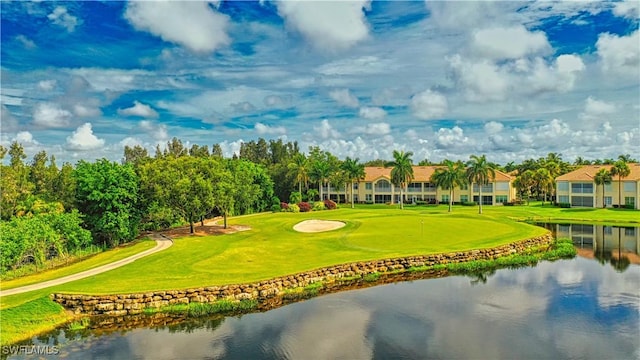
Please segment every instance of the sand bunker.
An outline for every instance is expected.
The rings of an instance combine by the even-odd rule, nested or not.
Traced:
[[[338,229],[345,226],[345,223],[340,221],[314,220],[305,220],[295,225],[293,228],[295,231],[307,233],[311,233],[328,231]]]

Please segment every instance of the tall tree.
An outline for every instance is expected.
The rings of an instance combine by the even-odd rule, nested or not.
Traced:
[[[319,190],[320,200],[322,201],[324,197],[323,194],[323,188],[330,176],[331,170],[328,162],[323,160],[317,160],[312,163],[311,169],[309,173],[310,180],[317,182],[319,185]]]
[[[126,145],[124,149],[124,154],[123,163],[130,163],[136,166],[141,162],[149,158],[147,149],[139,145],[135,145],[132,147]]]
[[[470,159],[467,163],[467,167],[466,174],[470,184],[473,186],[474,182],[478,185],[479,193],[478,201],[479,207],[479,214],[482,214],[482,186],[487,184],[495,179],[495,169],[487,161],[485,155],[480,156],[472,155],[471,154]]]
[[[212,145],[211,156],[218,159],[222,159],[224,157],[222,149],[220,145],[216,143],[217,144]]]
[[[608,169],[602,168],[595,174],[594,179],[594,181],[596,185],[596,187],[601,185],[603,187],[602,192],[602,205],[604,209],[606,207],[605,200],[605,186],[606,184],[610,184],[612,181],[612,176]]]
[[[395,186],[400,187],[400,206],[403,210],[404,197],[403,196],[403,191],[414,177],[411,155],[412,157],[414,152],[407,152],[394,150],[393,153],[394,160],[386,164],[388,167],[392,167],[391,174],[391,181]]]
[[[292,172],[295,177],[295,179],[298,183],[298,190],[301,195],[302,193],[302,184],[308,182],[309,178],[309,163],[307,157],[302,153],[297,153],[292,159],[292,160],[288,165],[288,169]]]
[[[122,165],[103,158],[93,163],[89,163],[83,160],[78,163],[73,174],[77,184],[76,197],[78,208],[84,215],[85,224],[92,233],[95,239],[106,245],[113,246],[134,239],[138,234],[139,216],[138,209],[138,199],[139,179],[131,164]]]
[[[610,171],[612,176],[617,176],[618,178],[619,196],[618,207],[623,207],[622,200],[622,178],[629,176],[631,170],[627,163],[623,160],[618,160],[613,163],[613,166]]]
[[[530,197],[532,193],[532,189],[534,186],[534,178],[535,172],[532,170],[527,170],[518,175],[514,181],[514,185],[518,191],[522,195],[526,195],[527,199],[527,205]]]
[[[434,183],[438,187],[449,190],[449,203],[448,212],[452,212],[453,196],[453,190],[455,186],[463,186],[465,182],[465,173],[464,164],[461,162],[454,162],[450,160],[444,160],[444,167],[436,169],[429,180]]]
[[[365,177],[365,169],[364,165],[360,163],[358,158],[352,159],[349,157],[347,157],[342,164],[342,169],[345,173],[350,182],[351,200],[351,208],[354,208],[354,183]]]
[[[553,177],[549,171],[545,168],[539,168],[534,174],[534,179],[538,189],[542,192],[542,204],[543,206],[546,199],[548,193],[553,190]]]

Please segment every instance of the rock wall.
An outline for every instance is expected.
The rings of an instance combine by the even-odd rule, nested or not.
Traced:
[[[446,253],[404,257],[338,265],[252,283],[204,287],[181,290],[158,291],[130,294],[102,295],[51,294],[54,301],[77,314],[117,316],[139,314],[146,308],[157,308],[175,304],[187,304],[195,302],[211,302],[221,300],[232,300],[255,299],[261,304],[271,303],[274,298],[282,296],[289,289],[300,288],[316,282],[331,283],[340,278],[347,278],[375,273],[402,272],[413,267],[431,266],[442,264],[494,259],[504,256],[522,252],[532,247],[549,245],[554,241],[550,234],[492,248]]]

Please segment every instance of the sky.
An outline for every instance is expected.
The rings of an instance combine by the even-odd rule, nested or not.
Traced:
[[[1,142],[5,147],[17,139],[30,157],[42,149],[62,161],[105,159],[121,160],[124,146],[142,145],[151,151],[176,136],[189,146],[220,144],[227,157],[238,151],[241,143],[262,138],[298,142],[302,151],[316,145],[342,158],[391,159],[393,150],[413,151],[414,162],[468,159],[471,154],[486,154],[488,161],[505,164],[557,152],[566,160],[614,158],[621,154],[640,155],[640,1],[607,2],[390,1],[351,0],[347,1],[198,1],[66,2],[40,1],[1,2]]]

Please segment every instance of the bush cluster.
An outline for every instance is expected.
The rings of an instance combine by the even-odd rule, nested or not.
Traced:
[[[325,199],[324,202],[324,204],[325,208],[329,210],[333,210],[337,208],[337,204],[333,201],[329,199]]]
[[[299,202],[298,205],[300,212],[310,212],[311,210],[311,205],[307,202]]]
[[[569,203],[560,203],[558,204],[560,208],[570,208],[571,206],[571,204]]]
[[[313,203],[313,211],[320,211],[325,210],[325,206],[323,202],[318,201],[318,202]]]
[[[281,202],[280,205],[280,209],[285,211],[289,208],[289,204],[285,202]]]

